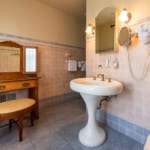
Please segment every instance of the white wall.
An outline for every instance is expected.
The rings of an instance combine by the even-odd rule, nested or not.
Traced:
[[[26,37],[43,40],[53,42],[69,45],[81,47],[85,47],[84,36],[84,32],[85,28],[84,19],[79,18],[59,10],[46,5],[36,0],[14,0],[12,1],[8,0],[4,0],[6,1],[1,1],[0,6],[0,21],[1,19],[0,28],[0,33],[5,33],[19,36]]]
[[[95,37],[87,37],[86,42],[86,54],[87,76],[92,76],[102,72],[107,76],[122,82],[124,86],[123,93],[115,98],[104,107],[105,111],[141,126],[145,128],[150,129],[150,90],[150,70],[147,76],[144,81],[136,81],[131,77],[131,73],[129,72],[129,68],[127,58],[127,50],[123,47],[119,47],[119,53],[107,53],[95,54]],[[131,11],[132,17],[130,24],[131,24],[140,19],[148,17],[150,15],[149,12],[150,1],[148,0],[109,0],[95,0],[93,3],[93,0],[87,0],[87,20],[86,24],[92,23],[93,25],[96,16],[103,8],[113,6],[120,10],[126,7],[130,13]],[[144,63],[147,53],[147,46],[145,45],[137,39],[130,47],[129,50],[133,70],[136,76],[140,76]],[[98,70],[98,64],[104,64],[106,59],[109,58],[111,63],[116,57],[118,57],[119,61],[119,69],[109,68],[105,68],[102,70]]]

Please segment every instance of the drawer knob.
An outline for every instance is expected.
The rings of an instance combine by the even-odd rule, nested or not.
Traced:
[[[30,83],[23,83],[22,85],[25,87],[29,87],[30,85]]]
[[[7,87],[5,85],[0,85],[0,90],[3,90]]]

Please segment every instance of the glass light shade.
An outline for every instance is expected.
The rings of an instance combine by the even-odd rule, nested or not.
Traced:
[[[93,29],[90,23],[87,27],[85,32],[89,34],[93,34]]]
[[[126,9],[124,8],[121,12],[119,16],[119,20],[123,22],[127,22],[129,18],[128,17],[128,13]]]

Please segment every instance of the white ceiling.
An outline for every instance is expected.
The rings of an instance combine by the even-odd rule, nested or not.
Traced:
[[[86,5],[86,0],[37,0],[51,6],[52,7],[54,7],[66,12],[71,14],[74,15],[82,17],[85,17]]]

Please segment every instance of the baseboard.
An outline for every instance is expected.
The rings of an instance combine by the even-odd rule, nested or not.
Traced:
[[[80,98],[81,100],[81,97],[79,93],[71,92],[69,93],[68,93],[61,95],[54,96],[43,99],[40,99],[39,102],[39,107],[42,107],[46,105],[51,106],[63,103],[67,101],[74,100],[75,99],[79,99]]]

